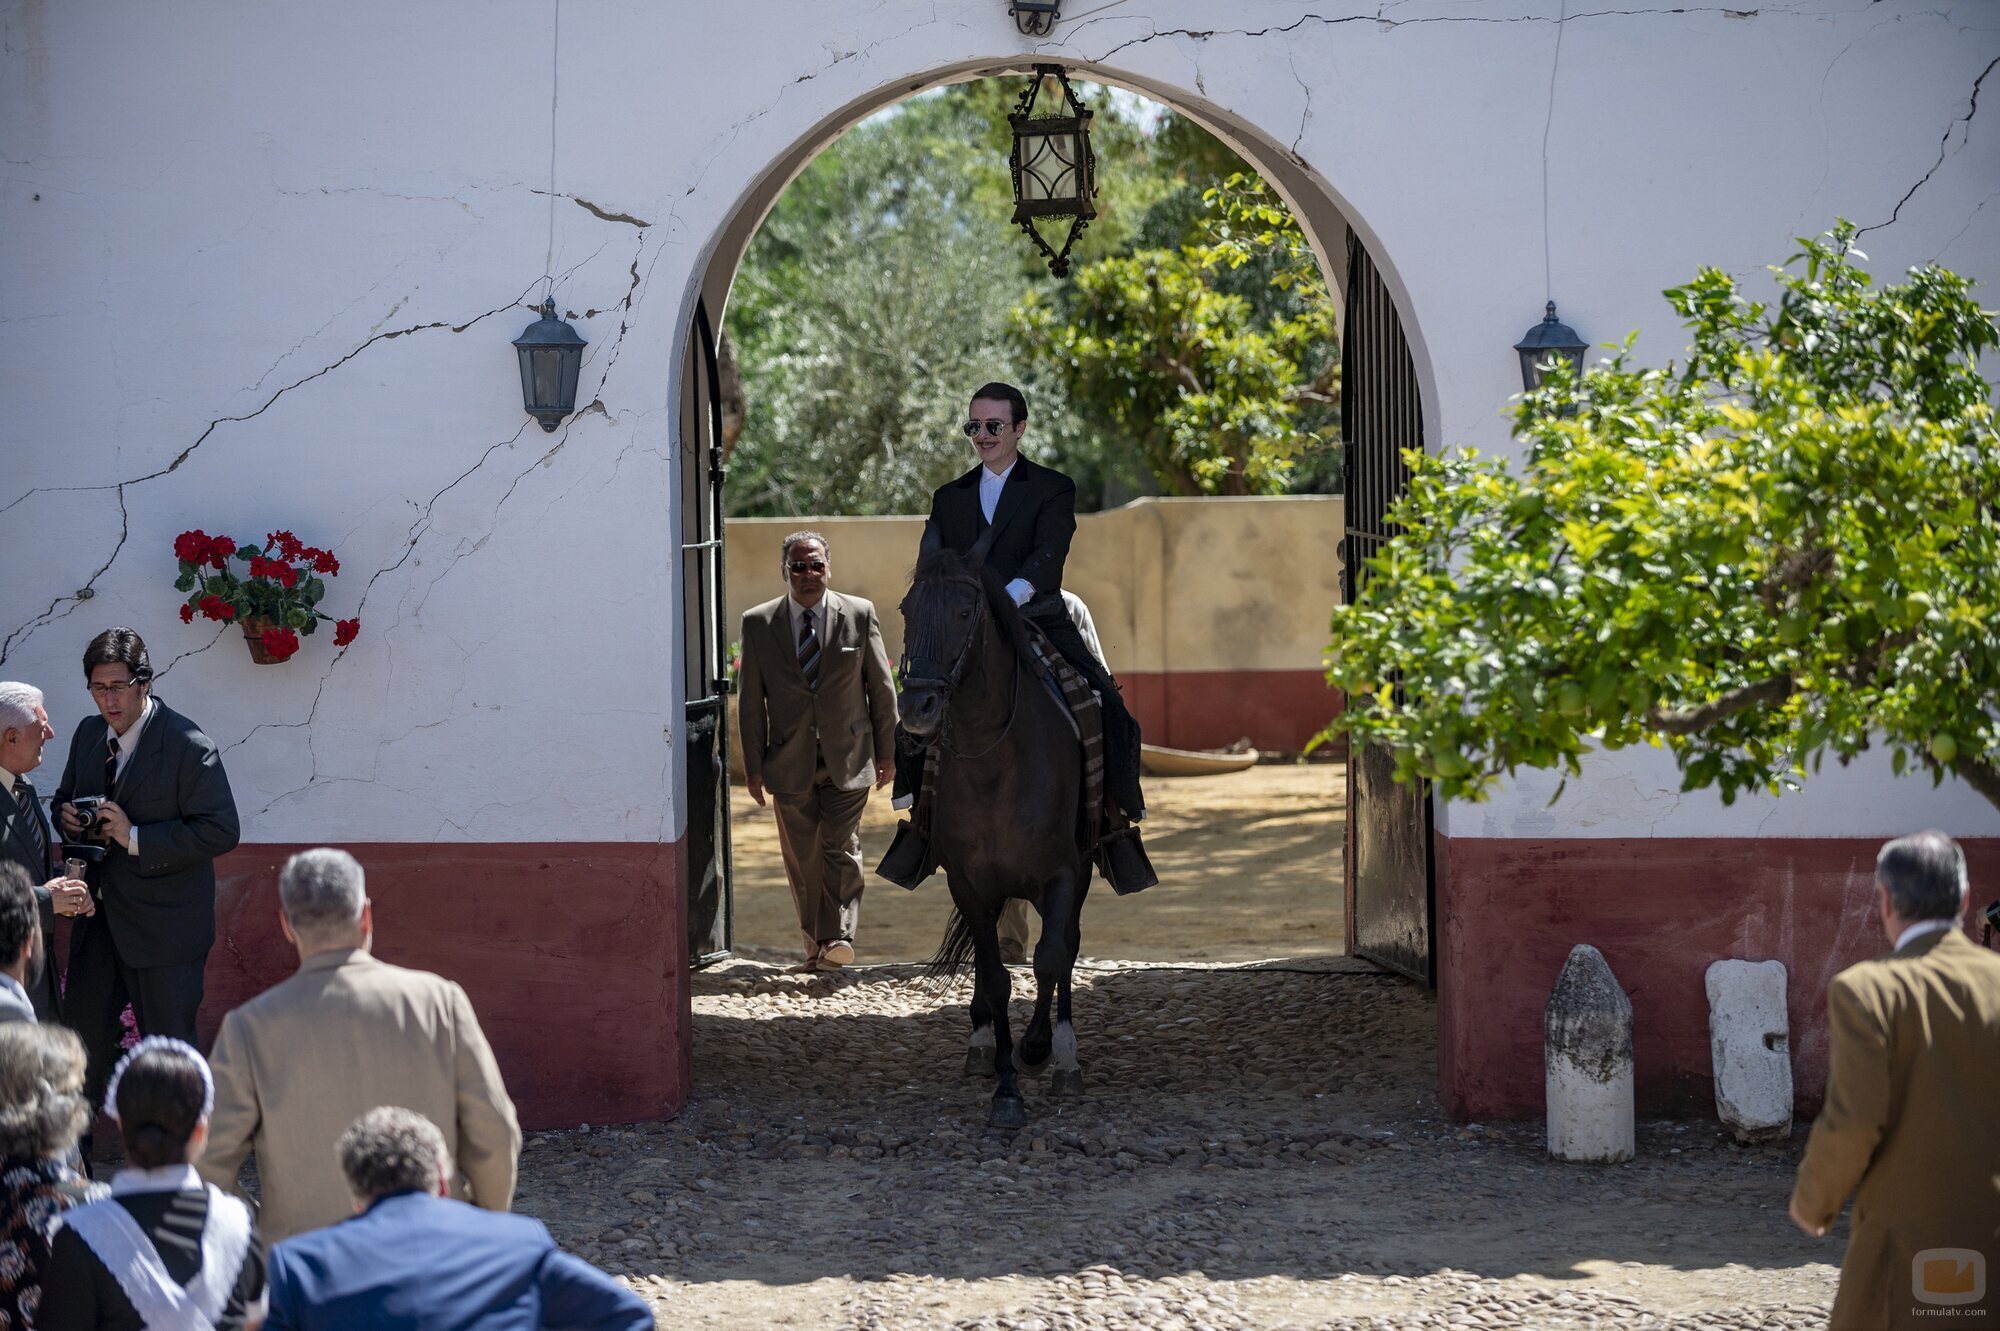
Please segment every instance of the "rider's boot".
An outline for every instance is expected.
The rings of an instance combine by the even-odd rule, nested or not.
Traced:
[[[917,832],[908,819],[900,820],[892,844],[875,870],[876,874],[906,889],[915,890],[936,868],[928,839]]]

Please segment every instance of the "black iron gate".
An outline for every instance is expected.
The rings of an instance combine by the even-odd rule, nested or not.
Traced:
[[[682,520],[683,646],[687,698],[683,734],[688,800],[686,835],[688,878],[686,887],[687,943],[692,964],[699,967],[728,957],[733,947],[733,905],[731,891],[727,698],[734,685],[728,669],[724,578],[722,416],[716,337],[704,302],[698,302],[685,382],[691,386],[682,406],[679,487]]]
[[[1343,596],[1350,604],[1366,577],[1365,564],[1395,533],[1385,514],[1406,489],[1411,475],[1400,450],[1423,447],[1422,411],[1415,370],[1394,303],[1366,249],[1350,233],[1342,360],[1342,425],[1346,451]],[[1380,745],[1355,745],[1349,751],[1348,919],[1350,951],[1429,984],[1435,978],[1433,826],[1429,788],[1399,785],[1392,779],[1393,761]]]

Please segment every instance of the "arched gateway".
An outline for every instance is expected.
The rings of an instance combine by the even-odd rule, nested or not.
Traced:
[[[409,7],[366,0],[329,15],[204,6],[17,6],[7,15],[0,121],[9,145],[0,352],[13,370],[6,494],[0,494],[0,674],[44,684],[63,732],[82,714],[75,659],[96,628],[136,624],[163,665],[160,689],[221,742],[245,820],[245,845],[225,860],[206,1020],[288,971],[271,892],[282,855],[300,844],[345,843],[368,865],[384,956],[443,971],[467,985],[530,1123],[646,1118],[675,1110],[690,1087],[686,915],[705,763],[686,709],[706,695],[715,640],[684,609],[701,603],[700,308],[719,318],[738,257],[770,202],[814,152],[870,111],[939,83],[1052,62],[1174,105],[1241,150],[1289,200],[1347,304],[1353,524],[1376,521],[1396,478],[1369,450],[1416,442],[1511,452],[1501,408],[1519,385],[1512,346],[1550,299],[1592,341],[1642,329],[1640,355],[1663,361],[1681,346],[1658,292],[1707,264],[1750,275],[1841,214],[1858,220],[1878,272],[1933,258],[1988,282],[2000,277],[2000,138],[1975,112],[1994,37],[1910,4],[1587,11],[1535,0],[1347,6],[1072,0],[1046,39],[1020,36],[1002,0],[642,4]],[[1364,772],[1353,820],[1364,878],[1374,835],[1402,911],[1375,953],[1436,960],[1444,1094],[1463,1113],[1536,1112],[1541,1001],[1571,943],[1596,943],[1635,997],[1641,1109],[1703,1108],[1709,1067],[1700,973],[1720,955],[1787,961],[1801,1095],[1824,1078],[1820,991],[1832,969],[1870,951],[1866,872],[1875,840],[1928,823],[1971,838],[1976,878],[1992,883],[2000,821],[1967,791],[1897,780],[1873,762],[1821,776],[1782,802],[1682,796],[1671,764],[1649,752],[1604,755],[1551,806],[1552,781],[1526,777],[1478,808],[1378,799]],[[363,626],[343,655],[319,637],[285,667],[255,666],[229,641],[173,615],[171,536],[190,526],[241,534],[288,527],[336,549],[344,569],[327,604]],[[578,412],[547,436],[523,418],[510,347],[549,275],[558,307],[589,341]],[[1435,853],[1435,929],[1421,903]]]

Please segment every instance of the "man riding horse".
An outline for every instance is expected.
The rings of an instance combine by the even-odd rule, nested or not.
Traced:
[[[1146,816],[1139,778],[1140,733],[1113,677],[1083,639],[1062,598],[1062,576],[1075,528],[1075,484],[1067,475],[1020,456],[1019,446],[1027,425],[1027,404],[1019,388],[991,381],[974,392],[962,431],[974,445],[980,464],[935,491],[920,548],[920,556],[945,548],[979,561],[1002,580],[1011,599],[1100,697],[1104,724],[1106,795],[1125,821],[1136,824]],[[1106,842],[1109,878],[1120,892],[1136,891],[1156,881],[1133,828]],[[912,889],[928,874],[927,849],[914,837],[899,836],[877,873]],[[904,735],[898,745],[894,805],[906,809],[915,802],[923,775],[924,747]]]

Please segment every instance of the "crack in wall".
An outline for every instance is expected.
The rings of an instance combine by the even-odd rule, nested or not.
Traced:
[[[2,515],[38,494],[114,492],[120,509],[121,530],[110,554],[74,594],[56,597],[46,609],[12,630],[0,644],[0,667],[5,665],[16,643],[38,628],[66,617],[95,595],[95,584],[117,561],[129,538],[129,512],[125,499],[126,488],[171,475],[187,462],[223,424],[248,422],[262,415],[286,395],[335,371],[376,344],[426,331],[446,328],[458,335],[491,317],[520,306],[532,284],[512,301],[457,324],[440,320],[375,334],[336,360],[272,393],[257,409],[242,415],[215,418],[165,467],[110,485],[55,486],[33,487],[0,509]]]
[[[1724,6],[1680,6],[1644,9],[1588,11],[1553,17],[1545,15],[1518,15],[1499,17],[1460,15],[1396,19],[1388,16],[1389,3],[1370,13],[1343,15],[1306,14],[1291,23],[1255,29],[1194,28],[1156,29],[1145,36],[1127,40],[1089,59],[1101,63],[1130,48],[1166,37],[1185,37],[1201,43],[1222,36],[1261,37],[1294,33],[1312,22],[1327,28],[1357,23],[1373,24],[1384,31],[1407,26],[1452,23],[1495,25],[1527,23],[1567,24],[1583,20],[1617,17],[1685,16],[1715,13],[1739,21],[1774,14],[1795,15],[1793,7],[1744,8]],[[1076,27],[1064,41],[1071,42],[1083,29],[1101,22],[1118,22],[1118,17],[1091,20]]]
[[[1953,135],[1962,126],[1969,126],[1976,113],[1980,91],[1987,76],[2000,66],[2000,56],[1996,56],[1982,71],[1974,81],[1966,113],[1948,123],[1941,137],[1936,159],[1922,177],[1905,192],[1885,221],[1860,228],[1856,233],[1856,238],[1892,225],[1897,221],[1903,208],[1922,187],[1929,182],[1951,154],[1951,142]],[[1962,146],[1969,133],[1968,127],[1960,142]]]

